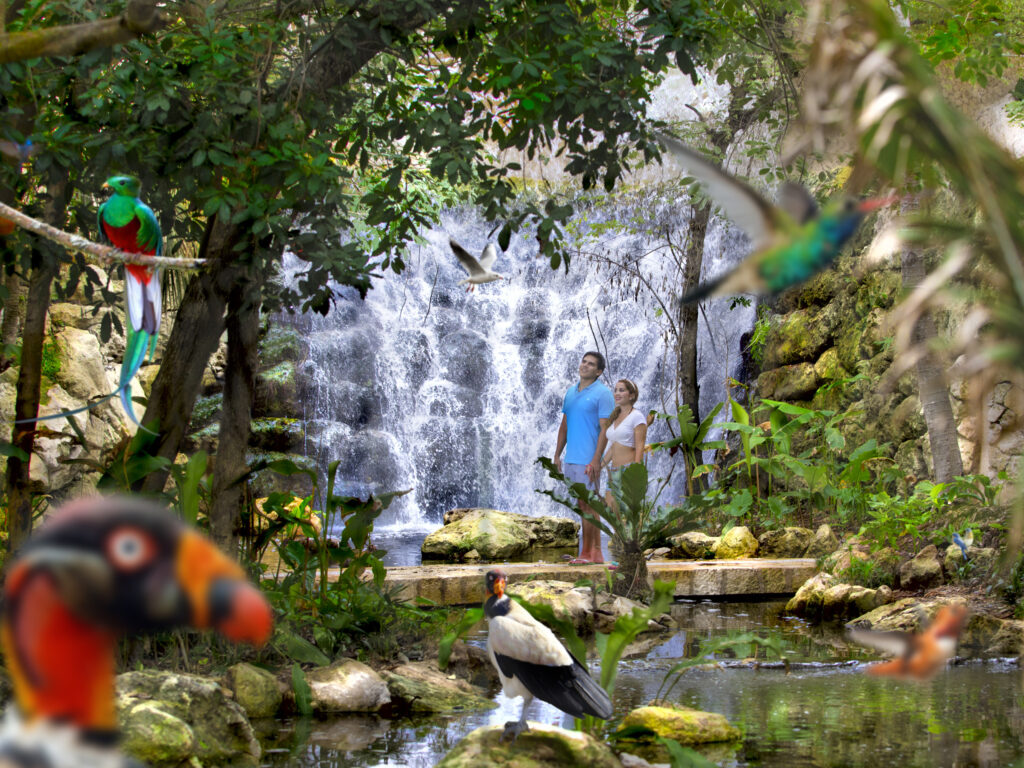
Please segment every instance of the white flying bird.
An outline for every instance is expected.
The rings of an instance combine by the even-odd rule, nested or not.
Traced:
[[[462,265],[468,273],[469,277],[459,282],[458,285],[469,284],[467,292],[474,291],[476,285],[503,279],[501,275],[494,272],[491,268],[497,257],[497,251],[494,245],[489,242],[484,248],[479,261],[471,255],[461,246],[450,238],[450,246]]]

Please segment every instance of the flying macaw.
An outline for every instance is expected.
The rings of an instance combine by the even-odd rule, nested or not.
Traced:
[[[118,392],[125,411],[136,424],[141,425],[135,415],[131,400],[130,381],[141,366],[147,354],[152,358],[156,345],[161,316],[162,300],[159,268],[130,264],[125,264],[125,277],[127,310],[130,327],[120,374]],[[101,240],[127,252],[161,256],[163,251],[163,240],[160,227],[152,209],[139,199],[140,181],[133,176],[113,176],[104,183],[103,187],[112,189],[114,194],[98,209],[98,224]]]

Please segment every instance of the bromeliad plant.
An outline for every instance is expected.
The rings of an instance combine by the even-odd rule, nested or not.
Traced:
[[[540,457],[536,460],[547,470],[551,478],[566,486],[571,498],[567,498],[552,490],[539,491],[561,504],[579,513],[618,543],[622,552],[613,592],[628,597],[646,597],[650,592],[645,551],[663,541],[668,537],[696,527],[696,511],[687,503],[674,506],[659,506],[658,500],[668,484],[666,479],[659,480],[657,489],[651,494],[647,469],[642,463],[634,463],[613,472],[609,484],[611,504],[591,491],[582,483],[569,483],[548,457]],[[592,514],[577,506],[580,500],[590,507]]]

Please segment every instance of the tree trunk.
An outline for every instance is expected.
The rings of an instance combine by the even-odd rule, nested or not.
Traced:
[[[947,482],[964,472],[955,423],[943,368],[939,363],[934,353],[928,352],[918,360],[916,368],[920,398],[932,453],[936,482]],[[904,288],[910,292],[925,278],[924,264],[919,250],[904,248],[901,255],[901,269]],[[926,310],[919,319],[912,335],[913,345],[926,345],[938,335],[931,312]]]
[[[35,266],[30,276],[15,406],[15,420],[32,419],[38,415],[40,396],[42,351],[45,338],[45,323],[50,300],[51,284],[58,270],[56,258],[49,243],[37,239],[33,245]],[[32,524],[32,496],[30,484],[30,462],[34,446],[35,424],[13,424],[12,444],[27,455],[27,461],[12,455],[8,460],[6,471],[8,551],[13,552],[20,548],[31,532]],[[43,220],[52,225],[62,227],[70,190],[68,177],[66,172],[48,184]]]
[[[6,276],[5,285],[8,294],[3,306],[3,320],[0,326],[0,371],[5,370],[15,362],[15,358],[4,351],[16,344],[20,333],[25,310],[25,301],[22,292],[22,281],[15,270]]]
[[[239,283],[231,293],[227,319],[228,343],[224,393],[217,454],[213,474],[213,499],[210,517],[212,538],[224,552],[234,555],[238,550],[240,511],[245,486],[237,481],[248,471],[246,456],[251,430],[251,418],[254,395],[256,351],[259,332],[258,295],[251,290],[251,283],[247,280]]]
[[[210,357],[216,350],[225,327],[225,308],[239,269],[234,262],[238,255],[232,250],[240,235],[236,226],[220,226],[215,218],[208,225],[200,255],[210,262],[210,267],[190,280],[177,313],[158,373],[153,385],[143,422],[147,424],[156,419],[155,428],[159,433],[153,454],[174,460],[189,424],[193,407],[200,391],[204,369]],[[137,484],[135,489],[147,493],[161,493],[168,477],[166,471],[151,472]]]

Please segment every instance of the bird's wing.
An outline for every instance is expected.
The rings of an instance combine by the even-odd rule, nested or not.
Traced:
[[[847,633],[849,639],[858,644],[894,656],[902,656],[906,654],[912,645],[912,636],[906,633],[897,631],[879,631],[850,628]]]
[[[817,202],[802,185],[787,181],[781,185],[778,194],[779,204],[796,223],[803,224],[816,216],[819,210]]]
[[[97,210],[97,224],[99,241],[103,244],[110,245],[111,242],[105,229],[103,215],[107,202],[103,202]]]
[[[145,252],[160,256],[163,250],[163,239],[159,223],[150,207],[140,201],[135,202],[135,213],[140,222],[140,227],[137,234],[137,241],[139,245]]]
[[[572,664],[573,658],[550,629],[535,619],[523,608],[513,601],[507,614],[490,618],[488,638],[491,647],[495,653],[517,661],[546,666],[568,666]]]
[[[587,669],[573,658],[571,665],[554,667],[520,661],[495,652],[495,658],[502,673],[507,677],[514,677],[534,696],[575,717],[589,714],[605,719],[611,717],[613,711],[611,701],[604,689],[591,677]]]
[[[715,204],[719,205],[731,220],[741,227],[751,240],[755,251],[771,243],[773,236],[779,229],[792,230],[795,223],[786,220],[781,209],[775,206],[746,184],[725,172],[705,157],[673,138],[663,134],[657,134],[658,139],[687,170],[700,181]]]
[[[497,258],[497,251],[494,245],[488,242],[483,251],[479,262],[481,267],[485,270],[490,271]]]
[[[974,536],[973,529],[968,528],[961,537],[962,540],[967,547],[973,546],[974,540]]]
[[[450,239],[450,247],[470,276],[484,275],[485,271],[481,266],[479,262],[461,246],[453,240]]]

